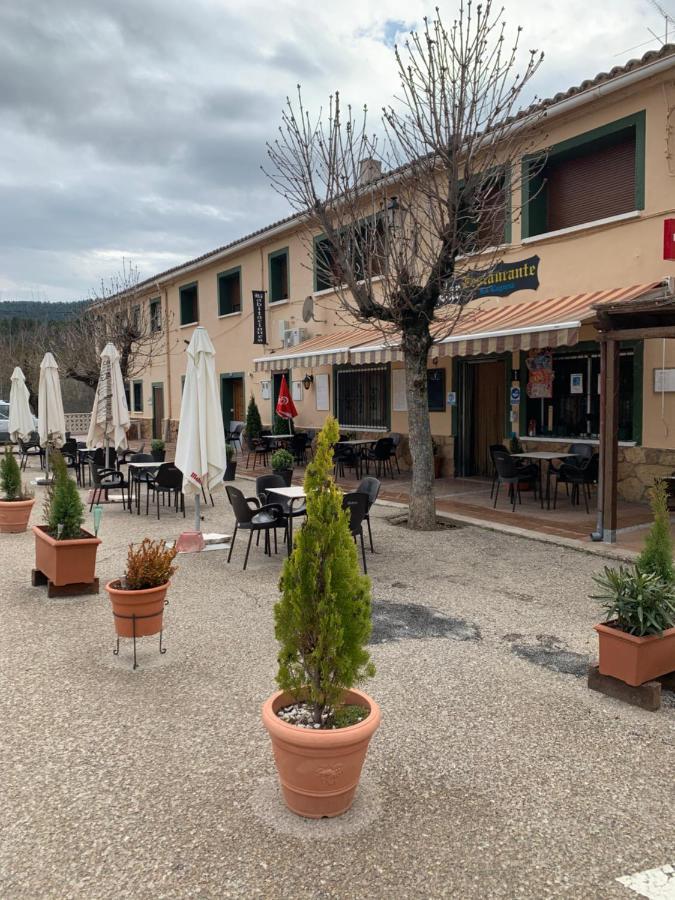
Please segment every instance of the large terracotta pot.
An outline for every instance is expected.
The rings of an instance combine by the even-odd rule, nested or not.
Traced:
[[[370,740],[381,722],[380,708],[370,697],[360,690],[345,691],[345,703],[362,705],[371,711],[365,720],[346,728],[330,730],[314,730],[302,728],[284,722],[275,714],[279,709],[294,702],[294,696],[287,692],[277,692],[264,703],[262,710],[263,723],[270,735],[276,764],[285,801],[290,810],[299,815],[310,818],[333,817],[344,813],[351,807]]]
[[[75,539],[57,540],[48,533],[45,526],[32,526],[35,537],[36,562],[35,568],[43,573],[56,586],[82,583],[91,584],[95,579],[96,556],[98,546],[102,540],[82,530],[82,537]]]
[[[27,500],[5,501],[0,501],[0,533],[20,533],[26,531],[28,522],[35,500],[31,498]]]
[[[637,686],[646,682],[675,671],[675,627],[668,629],[661,634],[642,637],[629,634],[615,627],[610,623],[594,625],[599,637],[599,670],[601,674],[611,676],[633,686]]]
[[[119,580],[113,580],[106,585],[112,604],[116,633],[123,637],[134,637],[134,624],[136,637],[156,634],[163,630],[163,613],[165,605],[167,592],[170,582],[152,588],[137,590],[124,590],[119,587]]]

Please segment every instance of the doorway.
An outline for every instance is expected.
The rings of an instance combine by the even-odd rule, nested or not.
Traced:
[[[164,399],[163,384],[152,384],[152,391],[153,416],[152,421],[152,435],[153,439],[163,439],[162,427],[164,416]]]
[[[232,422],[245,422],[244,387],[244,373],[233,373],[226,375],[221,375],[221,399],[223,422],[226,431],[232,431]]]
[[[492,473],[492,464],[489,453],[489,445],[504,442],[506,430],[506,364],[503,359],[495,360],[460,360],[458,367],[459,406],[458,449],[457,475],[490,477]]]

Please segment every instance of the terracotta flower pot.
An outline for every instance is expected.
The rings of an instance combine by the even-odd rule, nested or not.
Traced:
[[[615,627],[610,623],[594,625],[599,637],[599,670],[601,674],[611,676],[633,686],[637,686],[646,682],[675,671],[675,627],[668,629],[661,634],[642,637],[629,634]]]
[[[331,730],[305,729],[282,721],[276,714],[279,709],[294,702],[294,698],[289,692],[277,692],[264,703],[262,710],[263,723],[271,738],[274,755],[285,801],[290,810],[299,815],[310,818],[333,817],[344,813],[351,807],[370,740],[378,727],[381,719],[379,706],[362,691],[345,691],[344,702],[365,706],[370,712],[366,719],[349,727]]]
[[[154,635],[163,630],[163,614],[166,596],[170,582],[152,588],[137,590],[124,590],[119,587],[119,580],[113,580],[106,585],[112,604],[116,633],[123,637],[134,637],[134,624],[136,637]]]
[[[20,533],[26,531],[28,522],[35,500],[31,498],[27,500],[5,501],[0,501],[0,533]]]
[[[102,543],[100,539],[82,530],[82,537],[75,539],[57,540],[48,533],[45,526],[32,526],[35,537],[36,562],[35,568],[43,573],[53,584],[58,586],[83,583],[90,584],[95,580],[96,557],[98,545]]]

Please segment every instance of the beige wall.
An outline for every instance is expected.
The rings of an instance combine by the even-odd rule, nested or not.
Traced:
[[[244,373],[246,400],[253,392],[265,423],[271,422],[271,402],[261,399],[261,383],[272,379],[271,373],[255,372],[252,359],[283,348],[278,325],[283,320],[291,327],[305,327],[309,339],[345,326],[337,315],[338,300],[330,291],[315,295],[315,318],[329,320],[324,324],[302,322],[302,303],[313,290],[311,259],[304,237],[289,227],[285,233],[261,238],[259,245],[234,250],[163,285],[171,316],[167,356],[160,358],[144,378],[144,418],[151,417],[150,394],[152,382],[164,383],[166,416],[176,421],[180,410],[181,377],[185,372],[185,342],[190,339],[194,327],[179,327],[178,287],[198,280],[200,324],[207,328],[217,350],[217,373]],[[646,115],[645,208],[635,218],[594,227],[579,227],[563,235],[521,241],[519,220],[512,222],[512,243],[502,256],[506,262],[538,254],[540,286],[536,292],[522,291],[507,299],[487,298],[484,305],[524,303],[532,300],[661,280],[665,275],[675,275],[675,263],[662,260],[662,219],[675,213],[675,164],[666,155],[675,148],[667,130],[667,112],[675,103],[675,84],[656,78],[566,115],[546,120],[542,145],[551,145],[644,109]],[[652,392],[653,368],[661,365],[662,341],[650,341],[645,344],[643,399],[643,444],[650,447],[675,448],[675,394],[666,394],[662,412],[662,397]],[[268,288],[268,254],[283,247],[289,247],[290,301],[268,306],[268,348],[252,344],[251,290]],[[217,273],[241,265],[243,312],[219,318],[217,306]],[[298,425],[310,427],[320,425],[326,413],[317,410],[314,386],[296,403],[299,412]],[[432,413],[432,432],[439,437],[451,435],[451,408],[443,413]],[[329,373],[331,410],[333,402],[333,368],[293,368],[291,378],[300,381],[305,374]],[[407,432],[407,414],[392,411],[391,430]],[[666,342],[666,366],[675,366],[675,347],[671,341]],[[446,391],[453,391],[450,362],[446,360]],[[147,297],[158,296],[160,290],[151,290]],[[480,257],[470,264],[480,267]],[[520,198],[514,197],[515,210]]]

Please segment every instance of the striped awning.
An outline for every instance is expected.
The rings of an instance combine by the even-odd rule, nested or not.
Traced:
[[[431,357],[463,357],[537,348],[568,346],[578,343],[581,326],[596,320],[595,304],[618,304],[630,301],[654,291],[663,282],[651,282],[618,289],[592,292],[538,300],[515,300],[510,298],[485,309],[483,300],[472,301],[462,311],[450,335],[443,336],[447,327],[442,320],[435,322],[433,328],[437,336],[430,353]],[[361,327],[335,332],[303,342],[294,352],[285,352],[255,360],[256,370],[274,371],[295,366],[307,367],[349,362],[356,365],[402,361],[403,355],[398,337],[384,338],[380,329]]]
[[[372,343],[380,333],[374,329],[352,327],[317,336],[301,343],[294,348],[289,348],[254,360],[256,371],[279,371],[297,367],[304,368],[346,363],[350,361],[350,355],[353,349],[361,343]]]

